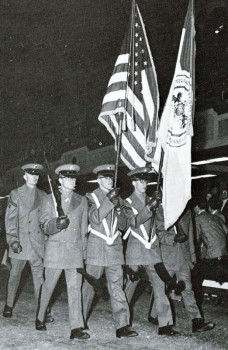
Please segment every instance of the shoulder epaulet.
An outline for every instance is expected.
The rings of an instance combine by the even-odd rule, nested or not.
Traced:
[[[11,205],[15,207],[17,207],[17,204],[14,202],[13,201],[10,195],[8,201],[8,206],[10,209]]]
[[[88,203],[88,207],[91,208],[94,202],[93,201],[91,195],[91,193],[86,193],[85,198],[86,198]]]

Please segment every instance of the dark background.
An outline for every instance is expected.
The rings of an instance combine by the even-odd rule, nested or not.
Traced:
[[[131,9],[131,0],[121,0],[2,0],[0,5],[1,27],[1,81],[0,150],[1,162],[0,175],[10,168],[32,161],[43,162],[43,150],[45,150],[50,161],[59,159],[62,153],[86,145],[90,150],[114,143],[104,126],[97,121],[103,97],[127,28]],[[196,41],[197,45],[196,68],[196,111],[212,107],[220,114],[228,110],[225,99],[227,92],[227,23],[228,13],[227,2],[221,0],[213,1],[197,0],[196,5]],[[139,0],[138,4],[143,17],[157,73],[161,100],[161,111],[169,90],[175,67],[181,32],[189,0]],[[219,29],[219,33],[215,34],[215,29]]]

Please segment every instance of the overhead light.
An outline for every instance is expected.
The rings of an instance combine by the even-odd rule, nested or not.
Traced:
[[[190,164],[195,165],[200,165],[213,163],[220,162],[228,161],[228,157],[222,157],[220,158],[211,159],[200,161],[193,162]]]
[[[218,29],[215,30],[215,34],[219,34],[217,33],[221,32],[222,28],[223,30],[224,25],[220,25]]]
[[[208,178],[218,176],[214,174],[203,174],[205,175],[192,176],[191,178],[192,180],[197,179],[204,178]],[[152,182],[148,183],[148,185],[155,185],[158,183],[156,182]]]
[[[205,175],[192,176],[191,178],[192,180],[197,179],[204,178],[208,178],[218,176],[214,174],[203,174]]]

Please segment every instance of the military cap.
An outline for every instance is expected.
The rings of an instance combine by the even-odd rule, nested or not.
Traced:
[[[151,168],[147,167],[140,167],[138,168],[137,168],[131,171],[127,174],[127,175],[132,178],[130,179],[133,181],[143,179],[149,179],[150,177]]]
[[[21,168],[26,172],[30,174],[36,175],[40,175],[41,171],[43,170],[43,166],[39,164],[31,163],[32,164],[27,164],[22,166]]]
[[[56,168],[55,173],[61,177],[73,177],[71,178],[77,177],[78,172],[80,171],[80,167],[78,165],[74,164],[65,164]]]
[[[97,175],[98,177],[99,175],[106,176],[110,176],[114,177],[115,165],[113,164],[102,164],[104,165],[97,166],[97,167],[93,169],[93,173]]]

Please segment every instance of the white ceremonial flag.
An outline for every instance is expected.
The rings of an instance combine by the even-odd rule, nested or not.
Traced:
[[[165,228],[167,229],[175,223],[185,208],[187,203],[191,197],[191,138],[193,134],[194,100],[195,80],[194,82],[195,70],[195,43],[194,39],[195,33],[193,7],[193,0],[190,0],[181,37],[177,61],[174,76],[167,100],[161,118],[160,125],[158,131],[158,137],[164,151],[164,159],[162,172],[163,174],[163,196],[162,200],[164,211]]]

